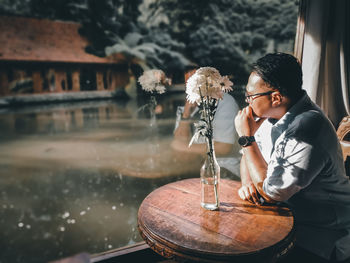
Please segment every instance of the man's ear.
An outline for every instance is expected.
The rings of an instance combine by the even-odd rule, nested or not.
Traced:
[[[271,95],[272,99],[272,105],[273,107],[277,107],[281,105],[283,98],[283,96],[279,93],[281,92],[275,91],[277,92],[273,92]]]

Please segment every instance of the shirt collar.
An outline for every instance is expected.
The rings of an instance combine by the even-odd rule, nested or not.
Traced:
[[[311,100],[305,91],[302,92],[304,93],[302,96],[283,116],[280,120],[272,119],[268,119],[269,122],[273,124],[273,129],[281,134],[282,132],[286,130],[289,125],[296,116],[307,109],[311,106],[312,106],[312,102]]]

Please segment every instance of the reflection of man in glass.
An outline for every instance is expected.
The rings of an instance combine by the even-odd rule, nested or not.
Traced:
[[[225,93],[222,100],[219,100],[213,123],[213,133],[214,147],[218,163],[221,168],[221,176],[239,180],[239,162],[240,158],[239,149],[237,145],[237,134],[234,125],[234,119],[239,109],[239,107],[234,98],[230,95]],[[189,142],[192,136],[192,125],[198,115],[199,118],[198,108],[196,104],[191,104],[186,100],[185,107],[179,107],[177,113],[177,122],[175,126],[174,139],[172,143],[172,148],[178,151],[202,154],[206,153],[206,144],[204,138],[188,147]],[[186,74],[186,81],[195,71],[194,69]]]
[[[241,176],[242,186],[239,190],[239,196],[244,200],[257,204],[261,202],[261,197],[268,202],[287,202],[293,209],[297,225],[296,247],[286,259],[287,262],[295,262],[298,258],[308,262],[329,262],[326,260],[343,260],[350,257],[350,184],[345,172],[340,145],[332,124],[320,109],[310,99],[302,87],[302,73],[300,65],[293,56],[281,53],[269,54],[258,60],[254,66],[246,87],[246,100],[250,105],[240,111],[235,119],[236,129],[240,137],[239,141],[242,146],[243,156],[241,162]]]

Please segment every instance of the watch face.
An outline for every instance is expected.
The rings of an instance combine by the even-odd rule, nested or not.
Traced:
[[[238,142],[241,146],[246,146],[249,142],[246,136],[241,136],[243,137],[239,137]]]
[[[239,136],[238,142],[240,145],[244,147],[247,146],[251,145],[255,140],[254,136],[241,136],[240,138]]]

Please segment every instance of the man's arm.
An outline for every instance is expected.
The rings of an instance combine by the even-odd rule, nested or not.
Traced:
[[[256,142],[253,142],[251,145],[243,148],[243,155],[245,160],[245,164],[248,171],[249,176],[256,189],[261,196],[268,202],[274,202],[276,201],[272,199],[264,192],[263,187],[263,183],[266,178],[267,170],[267,164],[260,151],[258,147]]]
[[[192,122],[187,120],[185,121],[180,121],[179,125],[174,134],[174,139],[171,144],[171,147],[175,150],[182,152],[186,152],[200,154],[205,154],[207,149],[206,143],[199,143],[201,144],[193,143],[190,148],[188,146],[192,135],[191,132],[191,126]],[[214,146],[215,152],[218,157],[227,155],[231,153],[233,149],[233,144],[214,141]]]
[[[240,166],[241,186],[241,187],[238,191],[238,193],[241,199],[244,200],[257,204],[260,204],[260,197],[254,184],[249,174],[244,155],[243,155],[241,159]]]
[[[182,117],[177,128],[174,132],[174,139],[171,144],[172,148],[178,151],[193,153],[200,154],[205,154],[207,149],[206,148],[206,144],[204,143],[197,144],[195,143],[188,147],[190,141],[192,136],[191,127],[193,121],[189,119],[193,111],[196,107],[196,104],[192,104],[186,101],[182,115]],[[214,140],[214,146],[215,152],[218,157],[227,155],[231,153],[233,149],[233,144],[220,142]]]
[[[253,142],[252,144],[243,148],[244,163],[247,171],[251,180],[259,194],[268,202],[276,202],[266,194],[263,189],[263,183],[266,178],[267,170],[267,164],[256,142]],[[252,113],[252,109],[248,106],[238,113],[235,119],[235,125],[239,136],[253,136],[264,120],[262,119],[255,121]]]

